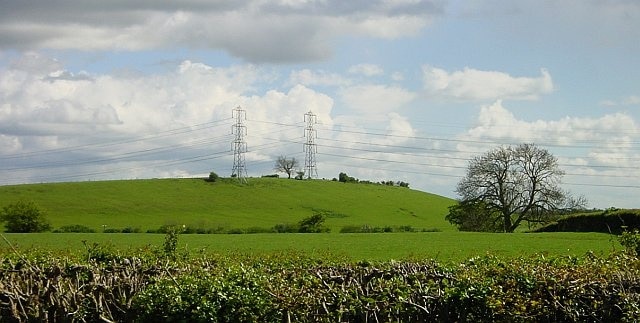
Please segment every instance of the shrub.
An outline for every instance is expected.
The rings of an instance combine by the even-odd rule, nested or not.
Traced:
[[[219,175],[218,174],[214,172],[210,172],[210,173],[207,179],[205,180],[208,182],[215,182],[219,179]]]
[[[32,202],[19,201],[15,203],[5,206],[0,214],[0,222],[5,222],[5,228],[7,232],[23,233],[38,232],[42,232],[50,230],[51,226],[45,217],[43,212]]]
[[[626,252],[634,256],[640,256],[640,232],[637,228],[632,232],[626,231],[622,232],[621,236],[619,238],[620,243],[625,247]]]
[[[250,234],[263,233],[271,233],[273,232],[271,228],[255,227],[250,227],[246,229],[246,233]]]
[[[534,232],[596,232],[620,234],[627,228],[630,230],[636,229],[640,229],[640,211],[636,210],[627,210],[609,209],[603,211],[570,215],[563,218],[558,221],[534,230]]]
[[[183,231],[185,227],[173,226],[168,226],[166,230],[165,239],[163,246],[164,253],[167,257],[176,259],[177,254],[177,247],[179,234]]]
[[[295,233],[300,231],[299,227],[297,224],[283,223],[282,224],[278,224],[276,225],[272,228],[273,232],[280,233]]]
[[[348,176],[346,173],[341,172],[339,175],[338,181],[340,182],[347,183],[357,183],[358,181],[356,178]]]
[[[348,225],[346,226],[345,226],[340,229],[340,233],[361,233],[362,231],[361,232],[362,227],[357,225]]]
[[[299,222],[299,233],[314,233],[327,232],[330,230],[323,226],[325,219],[324,215],[319,214],[315,214],[306,218]]]
[[[103,233],[122,233],[122,229],[116,228],[105,228],[103,231]]]
[[[77,224],[75,225],[66,225],[54,230],[53,233],[94,233],[97,231],[93,229],[83,225],[79,225]]]

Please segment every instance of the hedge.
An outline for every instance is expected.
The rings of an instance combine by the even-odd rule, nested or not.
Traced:
[[[146,250],[127,256],[115,253],[108,257],[85,257],[81,255],[60,257],[34,251],[28,254],[7,253],[0,261],[0,322],[37,321],[124,321],[135,322],[158,321],[221,322],[373,322],[458,321],[462,322],[565,321],[579,322],[598,321],[640,321],[640,262],[636,255],[620,253],[605,257],[589,254],[579,258],[574,257],[502,259],[490,256],[474,258],[459,264],[442,264],[429,260],[414,262],[349,263],[311,258],[297,254],[263,256],[259,258],[248,256],[186,256],[167,258],[156,250]]]
[[[601,212],[571,215],[533,231],[536,232],[597,232],[619,234],[626,230],[640,229],[640,210],[606,210]]]

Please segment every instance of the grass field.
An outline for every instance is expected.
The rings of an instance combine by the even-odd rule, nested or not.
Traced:
[[[110,228],[136,227],[144,231],[168,224],[175,224],[206,228],[237,228],[260,227],[269,228],[281,223],[295,223],[315,213],[323,213],[326,217],[326,225],[336,232],[346,225],[394,226],[409,225],[419,229],[426,228],[447,231],[455,230],[444,218],[453,200],[444,197],[405,188],[366,184],[348,184],[323,180],[301,181],[283,179],[255,178],[243,186],[229,179],[214,183],[208,183],[201,179],[165,179],[39,184],[7,186],[0,186],[0,206],[20,200],[32,201],[45,211],[54,228],[66,225],[81,224],[102,232],[103,226]]]
[[[250,179],[248,184],[241,185],[228,179],[210,184],[200,179],[163,179],[0,186],[0,206],[20,200],[32,201],[45,211],[54,228],[66,225],[81,224],[100,232],[105,228],[135,227],[144,231],[168,224],[186,225],[198,228],[270,228],[279,223],[295,223],[315,213],[324,214],[331,234],[231,234],[180,235],[180,246],[193,251],[205,250],[212,253],[232,253],[255,254],[295,251],[321,255],[328,254],[353,260],[369,259],[378,260],[417,258],[432,258],[444,261],[458,261],[488,253],[501,256],[515,257],[534,254],[563,255],[582,255],[588,251],[604,254],[620,247],[617,240],[606,234],[576,233],[503,234],[458,232],[444,218],[453,200],[444,197],[405,188],[366,184],[348,184],[323,180],[305,181],[266,178]],[[120,250],[150,246],[162,247],[164,234],[77,234],[43,233],[39,234],[3,234],[7,239],[21,250],[35,248],[76,252],[85,250],[82,241],[111,245]],[[338,234],[342,226],[386,226],[411,226],[417,229],[435,229],[442,232],[361,234]],[[12,252],[7,243],[0,242],[1,252]]]
[[[195,252],[202,250],[211,253],[225,253],[259,254],[295,251],[323,256],[328,255],[355,260],[381,260],[417,258],[430,258],[442,261],[460,261],[476,256],[490,254],[498,256],[513,257],[526,256],[535,254],[583,256],[588,250],[602,255],[621,248],[615,237],[606,234],[590,233],[517,233],[509,234],[454,232],[432,232],[428,233],[332,234],[299,234],[185,235],[179,236],[179,247]],[[162,246],[164,239],[163,234],[56,234],[52,233],[32,234],[5,234],[5,238],[20,250],[37,248],[47,250],[84,251],[83,239],[90,245],[95,242],[123,250],[139,248],[147,246]],[[1,252],[11,252],[6,242],[2,242]]]

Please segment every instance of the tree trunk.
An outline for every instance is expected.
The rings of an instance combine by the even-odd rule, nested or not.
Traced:
[[[513,232],[511,217],[509,213],[503,211],[504,227],[504,231],[505,233],[509,233]]]

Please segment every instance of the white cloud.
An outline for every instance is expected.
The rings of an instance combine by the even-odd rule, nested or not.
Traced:
[[[628,97],[623,101],[624,106],[625,105],[640,105],[640,96],[633,95]]]
[[[502,105],[501,100],[490,105],[482,106],[474,126],[458,138],[465,142],[457,146],[461,151],[482,151],[494,146],[505,143],[513,144],[529,142],[552,148],[560,152],[573,166],[577,163],[584,166],[583,170],[589,170],[595,172],[601,171],[598,167],[605,166],[614,167],[613,171],[621,175],[629,171],[624,169],[615,169],[615,167],[628,167],[633,166],[633,160],[640,157],[633,145],[640,137],[640,128],[632,117],[623,113],[610,114],[597,118],[566,117],[558,120],[545,120],[527,121],[519,119]],[[597,165],[595,169],[589,169],[592,165]],[[588,162],[581,156],[588,156]]]
[[[635,133],[638,129],[634,119],[628,115],[619,113],[606,115],[599,118],[566,117],[561,119],[548,121],[544,120],[528,121],[521,120],[503,106],[502,101],[499,100],[492,104],[483,106],[476,120],[476,125],[467,131],[466,136],[480,140],[491,140],[521,142],[539,142],[562,145],[577,145],[585,143],[597,142],[601,147],[614,146],[620,146],[622,141],[626,142],[629,133]]]
[[[423,78],[425,90],[429,96],[447,100],[472,101],[478,101],[502,99],[523,100],[537,100],[541,95],[553,92],[553,82],[548,71],[542,68],[540,77],[535,78],[529,77],[514,77],[506,73],[494,71],[484,71],[468,68],[461,71],[448,72],[445,70],[429,66],[422,66]]]
[[[640,96],[634,95],[632,95],[620,100],[604,100],[600,102],[600,105],[607,107],[628,106],[640,105]]]
[[[397,38],[415,34],[443,12],[443,4],[437,0],[423,0],[406,2],[372,1],[286,1],[274,2],[258,0],[230,1],[210,1],[155,2],[135,0],[123,2],[88,3],[78,0],[71,0],[66,2],[48,1],[35,3],[22,1],[5,3],[0,14],[0,48],[23,49],[77,49],[90,51],[109,50],[131,51],[172,47],[176,46],[199,49],[219,49],[251,62],[288,62],[321,60],[331,56],[331,46],[335,39],[343,35],[355,35],[382,38]]]
[[[313,111],[323,126],[332,127],[333,98],[299,84],[284,92],[273,90],[262,93],[255,88],[271,76],[252,65],[217,67],[185,60],[170,71],[156,74],[124,75],[97,74],[74,77],[58,62],[31,55],[35,62],[26,57],[21,58],[12,66],[0,71],[0,95],[3,99],[0,109],[0,171],[1,183],[79,179],[157,177],[163,174],[198,174],[220,167],[220,172],[226,175],[225,169],[230,168],[231,110],[240,104],[247,112],[247,125],[252,126],[248,133],[250,153],[247,157],[248,162],[257,163],[264,162],[269,171],[272,167],[272,155],[291,151],[297,153],[303,149],[299,139],[304,135],[303,117],[306,112]],[[12,154],[28,154],[23,158],[11,157]],[[212,160],[196,163],[203,158]]]
[[[383,75],[384,74],[384,70],[379,66],[374,64],[370,64],[362,63],[364,64],[360,64],[352,66],[348,69],[348,73],[354,74],[358,74],[370,77],[373,76]]]
[[[394,111],[406,105],[416,97],[415,93],[400,87],[395,86],[377,85],[359,85],[345,88],[341,90],[340,94],[345,105],[352,110],[374,116],[379,113],[384,113]]]
[[[394,81],[403,81],[405,78],[403,73],[399,72],[395,72],[391,75],[391,79]]]
[[[323,86],[341,86],[348,85],[352,82],[349,79],[345,78],[341,75],[320,70],[314,71],[307,69],[292,71],[289,77],[288,84],[293,85],[300,84],[308,86],[318,85]]]

